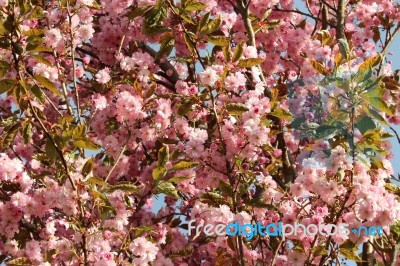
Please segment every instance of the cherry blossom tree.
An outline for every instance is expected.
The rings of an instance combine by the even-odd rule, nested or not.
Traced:
[[[399,265],[400,225],[400,193],[391,163],[393,156],[389,138],[398,136],[391,126],[400,124],[400,88],[398,71],[393,71],[385,55],[400,28],[400,9],[395,0],[305,0],[306,11],[297,10],[292,0],[57,0],[0,0],[0,260],[8,265],[303,265],[341,265],[344,260],[354,260],[360,265]],[[256,236],[249,241],[243,236],[187,234],[189,220],[198,224],[258,223],[349,224],[351,229],[363,226],[382,226],[383,236],[348,235],[320,233],[314,235]],[[154,199],[165,194],[165,206],[157,212],[153,212]]]

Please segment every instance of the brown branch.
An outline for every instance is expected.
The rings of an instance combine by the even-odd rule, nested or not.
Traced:
[[[400,143],[400,138],[397,132],[394,128],[390,126],[390,129],[394,132],[399,143]]]
[[[395,244],[391,251],[390,258],[390,264],[388,265],[392,266],[395,266],[396,264],[397,258],[399,254],[400,244],[398,243],[396,244]]]
[[[73,116],[73,110],[69,102],[68,97],[68,93],[65,81],[62,81],[62,90],[64,99],[66,103],[67,108],[69,115]],[[61,78],[62,74],[61,68],[60,64],[57,59],[58,59],[57,53],[55,49],[52,49],[54,59],[55,59],[56,66],[58,71],[58,74]],[[49,30],[51,29],[50,24],[48,17],[46,17],[48,31]]]
[[[384,60],[385,60],[386,54],[387,51],[393,41],[395,37],[398,33],[400,30],[400,24],[399,22],[393,34],[391,34],[390,33],[390,30],[388,30],[387,35],[387,37],[385,41],[385,45],[382,50],[381,52],[382,58],[380,63],[379,66],[377,74],[379,76],[381,73],[382,68]],[[389,34],[390,34],[390,35],[389,39],[387,39]]]
[[[94,53],[90,51],[86,50],[81,47],[76,47],[75,49],[78,51],[91,56],[92,57],[100,61],[99,57]]]
[[[338,4],[337,15],[337,21],[336,34],[337,40],[344,38],[345,38],[344,32],[345,18],[345,14],[346,10],[347,0],[339,0]]]
[[[344,201],[341,207],[341,208],[337,214],[334,223],[335,225],[339,221],[340,217],[345,209],[346,209],[346,204],[348,200],[349,199],[352,192],[352,187],[347,193],[345,197]],[[328,257],[328,255],[323,255],[320,261],[319,266],[323,266],[325,261]],[[327,240],[326,246],[326,250],[329,250],[330,243],[332,240],[332,235],[329,235],[328,239]]]
[[[75,93],[76,106],[77,112],[77,123],[81,125],[81,113],[80,100],[77,83],[76,69],[75,52],[74,43],[73,45],[74,36],[72,28],[72,16],[73,16],[70,11],[69,2],[68,0],[67,3],[67,10],[69,21],[70,38],[71,38],[70,46],[71,52],[72,61],[73,81],[73,85]],[[84,151],[82,148],[81,153],[82,155]]]
[[[328,29],[329,15],[327,6],[324,4],[323,3],[321,8],[322,14],[322,30],[326,30]]]
[[[291,157],[288,152],[284,138],[283,132],[277,135],[277,139],[279,147],[282,151],[283,165],[283,171],[284,179],[286,184],[293,182],[295,178],[296,174]],[[237,0],[237,5],[245,25],[246,30],[248,35],[248,44],[252,46],[256,47],[256,42],[254,30],[252,26],[249,14],[248,6],[245,0]],[[275,117],[270,117],[278,128],[279,131],[283,131],[280,119]],[[263,71],[260,65],[258,65],[260,72],[260,76],[265,85],[267,84],[264,76]],[[267,88],[265,88],[265,95],[271,99],[272,95],[271,91]]]
[[[248,3],[244,0],[237,0],[237,3],[238,9],[242,17],[243,21],[244,22],[248,37],[248,45],[250,45],[256,48],[256,44],[255,33],[251,23],[251,20],[249,14],[249,8]],[[257,67],[259,68],[260,72],[260,77],[266,87],[267,83],[262,69],[260,65],[258,63]],[[266,93],[267,97],[271,99],[271,93],[269,89],[265,88]]]
[[[119,163],[119,162],[122,157],[122,156],[126,149],[128,143],[131,137],[131,134],[129,130],[128,131],[129,135],[118,156],[118,157],[113,166],[106,177],[104,181],[106,183]]]
[[[275,8],[274,7],[273,11],[281,12],[294,13],[300,14],[308,17],[311,18],[317,22],[324,22],[318,17],[316,17],[312,15],[301,11],[296,9],[291,10]],[[333,28],[335,28],[337,27],[328,21],[327,24]]]
[[[172,71],[172,75],[168,76],[168,80],[174,87],[174,92],[175,90],[175,85],[180,78],[179,79],[179,75],[175,68],[169,61],[165,60],[165,61],[158,63],[158,64],[162,70],[166,73],[168,72],[166,71]],[[156,56],[157,52],[149,46],[145,44],[141,43],[138,43],[138,47],[140,48],[151,55],[154,59]]]
[[[374,259],[373,255],[373,251],[374,251],[373,247],[369,241],[368,241],[364,243],[363,244],[362,257],[363,263],[362,261],[361,266],[372,266],[373,264],[373,259]],[[370,236],[370,241],[372,238],[372,236]]]
[[[322,0],[320,1],[330,9],[334,11],[336,11],[335,7],[334,7],[327,2],[328,1]]]
[[[278,254],[280,248],[283,242],[283,238],[282,237],[273,255],[273,257],[271,261],[271,264],[269,265],[273,266],[275,263],[276,258]]]

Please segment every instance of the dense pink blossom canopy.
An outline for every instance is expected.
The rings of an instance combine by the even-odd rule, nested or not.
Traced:
[[[396,265],[400,240],[400,192],[393,171],[389,127],[400,124],[400,89],[398,71],[393,71],[385,57],[390,44],[400,28],[399,4],[392,0],[373,1],[305,0],[306,11],[299,11],[292,0],[157,0],[61,0],[57,1],[19,0],[0,0],[0,260],[10,265],[183,265],[339,265],[343,259],[362,261],[368,265]],[[379,226],[385,231],[383,236],[327,234],[257,237],[189,235],[187,231],[190,219],[197,225],[276,223],[309,225],[346,223],[351,228]],[[162,208],[154,212],[154,200],[164,200]],[[358,254],[360,244],[364,252]]]

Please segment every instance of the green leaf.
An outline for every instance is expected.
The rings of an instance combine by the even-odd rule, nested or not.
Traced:
[[[8,62],[1,60],[0,61],[0,77],[2,77],[10,71],[10,64]]]
[[[370,108],[369,110],[368,108],[368,113],[374,118],[382,124],[386,126],[390,126],[389,124],[384,117],[382,117],[379,113],[374,110]]]
[[[218,30],[220,27],[222,23],[222,22],[219,16],[218,18],[213,20],[206,25],[200,29],[200,33],[205,34],[210,34]]]
[[[29,259],[25,257],[19,257],[21,258],[17,258],[7,261],[6,264],[8,266],[20,266],[24,265],[24,266],[28,265],[32,265]]]
[[[372,77],[372,70],[371,68],[367,68],[366,70],[359,71],[355,77],[355,81],[358,83],[361,83],[368,80]]]
[[[382,96],[384,92],[380,86],[377,86],[377,87],[361,95],[362,98],[370,105],[377,109],[378,111],[383,112],[387,114],[392,116],[393,114],[392,110],[390,109],[386,103],[382,98]]]
[[[198,11],[202,10],[207,7],[207,5],[203,3],[199,2],[192,2],[188,4],[185,8],[186,11]]]
[[[4,27],[7,31],[11,33],[12,32],[13,32],[15,28],[14,17],[15,16],[10,15],[8,16],[7,16],[5,21],[2,23]]]
[[[332,40],[333,38],[328,30],[323,30],[321,31],[316,34],[320,39],[322,46],[328,45]]]
[[[85,181],[88,183],[96,185],[105,186],[108,184],[102,179],[101,178],[92,176],[92,177],[89,178]]]
[[[165,167],[161,166],[161,167],[154,168],[152,172],[152,174],[153,180],[157,181],[163,178],[167,173],[167,169]]]
[[[190,112],[188,111],[191,111],[193,104],[193,103],[190,99],[189,101],[185,101],[182,103],[180,105],[177,110],[177,114],[181,116],[184,116]]]
[[[159,182],[156,187],[156,189],[158,193],[161,193],[174,198],[179,199],[178,191],[177,190],[173,184],[169,182],[163,181],[164,182]]]
[[[50,80],[40,75],[35,75],[34,78],[37,81],[44,87],[50,91],[57,95],[60,95],[60,93],[54,85]]]
[[[341,129],[335,126],[329,125],[320,125],[316,130],[316,134],[317,138],[321,139],[324,138],[329,139],[333,137],[338,134],[341,130]]]
[[[138,186],[132,183],[127,181],[124,181],[108,187],[106,189],[107,192],[111,193],[117,190],[120,190],[127,193],[134,194],[139,193],[137,192],[141,191],[141,187]]]
[[[363,71],[367,69],[371,69],[379,64],[382,59],[382,58],[381,54],[378,54],[374,57],[372,57],[367,59],[359,66],[358,71]]]
[[[135,18],[143,15],[151,9],[154,7],[150,6],[142,6],[144,7],[139,7],[135,8],[130,12],[127,15],[128,19],[131,20],[135,19]]]
[[[193,25],[195,25],[198,23],[195,23],[190,15],[187,11],[183,10],[180,15],[181,18],[187,22]]]
[[[32,51],[41,46],[43,42],[43,38],[33,35],[32,35],[27,39],[28,43],[26,47],[27,52],[28,51]]]
[[[162,26],[144,26],[142,29],[142,34],[148,35],[150,36],[154,36],[167,32],[171,31],[171,28]]]
[[[155,91],[157,87],[158,86],[154,84],[154,85],[151,86],[146,92],[144,96],[145,99],[147,99],[154,95]]]
[[[4,36],[7,32],[8,34],[8,32],[4,25],[4,21],[0,21],[0,36]]]
[[[177,163],[170,168],[170,170],[183,170],[192,168],[198,165],[198,163],[194,162],[185,161],[181,161]]]
[[[193,177],[185,176],[176,176],[178,177],[173,177],[169,179],[168,178],[168,182],[178,183],[192,178]]]
[[[48,66],[51,66],[52,68],[53,64],[54,63],[52,63],[48,60],[41,56],[35,55],[31,55],[35,60]]]
[[[381,138],[384,138],[382,139],[387,138],[391,138],[396,136],[387,132],[382,132],[381,134]]]
[[[168,32],[161,42],[161,45],[159,50],[156,55],[156,60],[159,60],[164,56],[168,57],[172,51],[174,47],[175,43],[175,39],[173,34]]]
[[[199,29],[202,29],[208,22],[210,18],[210,12],[207,12],[202,18],[200,21],[199,25]]]
[[[45,32],[45,29],[31,28],[33,29],[30,29],[26,31],[24,31],[24,35],[29,36],[35,35],[38,36],[44,36]]]
[[[267,29],[270,30],[275,29],[279,26],[281,21],[279,20],[272,20],[268,22],[267,25]]]
[[[321,245],[322,246],[318,246],[311,249],[313,250],[311,250],[314,255],[315,256],[319,256],[328,255],[328,251],[325,246]]]
[[[28,121],[25,125],[23,129],[23,132],[24,144],[28,144],[32,137],[32,124]]]
[[[102,147],[91,140],[87,138],[80,138],[75,140],[74,141],[74,145],[76,148],[80,148],[92,150],[97,150],[101,148]]]
[[[28,17],[30,19],[40,19],[44,17],[44,13],[42,8],[40,6],[36,5],[35,5],[33,10]]]
[[[8,127],[14,124],[19,120],[15,117],[11,116],[7,118],[5,118],[0,120],[0,127]]]
[[[149,13],[145,16],[145,27],[150,27],[155,25],[161,20],[162,16],[162,12],[161,8],[152,8]]]
[[[291,120],[292,118],[292,114],[288,111],[284,109],[280,108],[275,108],[273,112],[270,113],[270,115],[283,119],[287,120]]]
[[[359,129],[362,134],[363,134],[368,130],[376,128],[375,122],[368,116],[364,115],[356,124],[355,126]]]
[[[15,80],[7,79],[2,79],[4,80],[0,80],[0,94],[1,94],[11,89],[15,86],[16,82]]]
[[[345,59],[349,58],[350,52],[349,46],[347,40],[342,38],[338,40],[339,48],[341,54],[344,59]]]
[[[270,204],[264,202],[259,199],[252,199],[250,200],[244,201],[244,204],[248,206],[259,208],[265,208],[271,210],[277,210],[277,209],[274,205]]]
[[[229,46],[230,42],[230,39],[228,37],[222,36],[215,36],[208,38],[207,41],[212,44],[219,46]]]
[[[13,142],[21,126],[21,123],[17,123],[11,127],[7,132],[2,142],[2,148],[8,148]]]
[[[225,197],[218,193],[214,192],[208,192],[203,194],[202,193],[201,198],[205,199],[205,198],[209,199],[218,200],[224,200],[225,198]]]
[[[299,117],[295,119],[291,122],[290,127],[293,128],[297,128],[301,126],[306,120],[306,118],[304,117]]]
[[[237,45],[232,58],[232,61],[235,62],[239,61],[242,56],[244,51],[243,47],[243,43],[241,43]]]
[[[32,89],[30,89],[33,94],[39,101],[39,102],[43,104],[45,101],[45,96],[40,88],[36,85],[35,85],[30,88]]]
[[[270,8],[266,10],[262,18],[261,17],[261,21],[263,21],[267,19],[270,15],[272,13],[272,9]]]
[[[312,59],[309,59],[309,61],[313,68],[319,73],[323,75],[327,75],[329,72],[322,64]]]
[[[129,197],[126,195],[124,195],[124,200],[126,205],[130,208],[132,208],[132,203],[130,197]]]
[[[245,112],[249,111],[249,108],[245,105],[241,103],[229,103],[225,105],[226,108],[229,113],[229,114],[236,115],[240,115],[244,113]]]
[[[135,237],[135,238],[141,235],[142,233],[147,232],[151,232],[155,231],[153,227],[145,225],[141,225],[143,226],[140,226],[134,229],[135,231],[134,235]]]
[[[227,183],[221,180],[219,181],[219,185],[218,187],[224,195],[231,196],[233,195],[233,190],[231,186]]]
[[[158,154],[158,159],[157,166],[160,167],[165,167],[166,164],[169,160],[169,149],[168,145],[164,145],[159,151]]]
[[[79,125],[75,127],[72,132],[72,138],[74,139],[78,139],[85,138],[86,134],[86,125]]]
[[[352,260],[358,262],[362,262],[363,260],[359,257],[357,253],[357,249],[349,249],[339,248],[339,253],[340,253],[346,258],[350,260]]]
[[[94,162],[93,158],[91,158],[87,160],[82,168],[82,173],[83,177],[85,177],[92,171],[94,164]]]
[[[52,50],[52,48],[50,47],[44,46],[40,46],[36,48],[29,52],[51,52]]]
[[[350,240],[347,240],[339,246],[339,248],[346,249],[352,249],[357,248],[356,244],[354,243]]]
[[[184,36],[184,40],[187,47],[191,53],[192,55],[196,55],[197,53],[197,49],[194,44],[194,42],[189,33],[185,32]]]
[[[260,64],[264,61],[264,59],[258,58],[250,58],[248,59],[243,59],[239,61],[238,66],[239,67],[251,67],[256,66]]]
[[[46,142],[45,149],[47,157],[51,160],[53,160],[59,158],[59,154],[57,150],[57,148],[52,141],[51,141],[49,137]]]
[[[222,47],[222,49],[224,57],[227,62],[231,61],[231,50],[229,46],[226,46]],[[217,47],[216,45],[215,47]]]

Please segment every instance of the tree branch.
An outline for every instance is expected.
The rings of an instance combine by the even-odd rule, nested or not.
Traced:
[[[390,264],[388,265],[392,266],[395,266],[396,264],[397,258],[399,253],[400,245],[398,242],[397,244],[395,244],[391,252],[390,257]]]
[[[336,34],[337,40],[341,39],[345,37],[344,32],[345,18],[345,14],[346,10],[347,0],[339,0],[338,4],[337,15],[337,25],[336,30],[337,30]]]
[[[180,78],[179,79],[179,75],[175,68],[169,61],[165,60],[166,61],[161,62],[158,64],[162,70],[166,73],[168,72],[166,71],[172,71],[172,75],[168,76],[168,80],[174,87],[174,92],[175,90],[175,86],[177,82]],[[149,46],[145,44],[141,43],[138,43],[138,47],[140,48],[151,55],[154,59],[156,56],[157,52]]]

